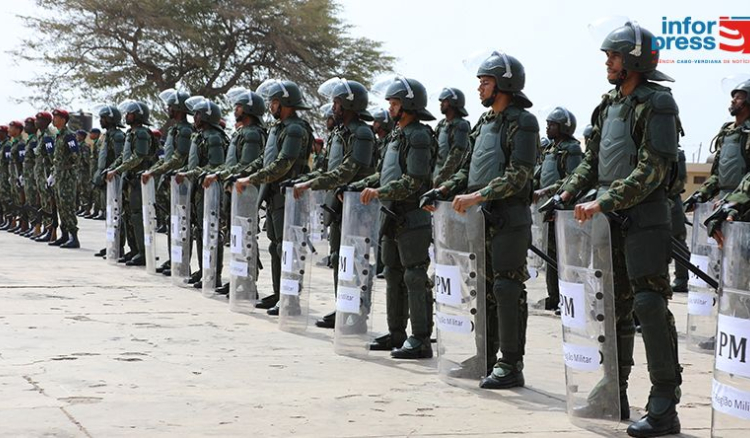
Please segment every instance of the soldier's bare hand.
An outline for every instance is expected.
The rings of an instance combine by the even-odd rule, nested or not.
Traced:
[[[183,173],[177,173],[175,176],[175,180],[177,184],[182,184],[185,179],[185,174]]]
[[[112,171],[111,171],[107,173],[106,178],[107,181],[111,181],[116,175],[116,172]]]
[[[250,182],[248,177],[245,178],[237,179],[234,186],[238,193],[241,194],[243,193],[244,189],[250,185]]]
[[[582,224],[589,220],[596,214],[601,212],[601,207],[597,200],[592,201],[581,204],[575,206],[574,215],[575,219],[579,221]]]
[[[564,191],[560,194],[560,196],[561,200],[566,203],[572,198],[572,194],[570,192]]]
[[[367,205],[373,200],[379,198],[379,193],[377,189],[371,188],[367,188],[362,191],[360,198],[360,202],[361,200],[362,204]]]
[[[306,190],[310,189],[312,183],[308,182],[303,182],[305,183],[299,183],[294,185],[293,188],[293,196],[295,200],[298,200]]]
[[[218,175],[216,174],[209,174],[204,178],[202,186],[206,189],[214,182],[218,180]]]
[[[149,172],[144,172],[141,177],[141,180],[143,184],[147,184],[149,180],[151,177],[151,173]]]
[[[453,201],[452,204],[453,209],[460,214],[465,214],[467,209],[484,201],[484,198],[477,192],[469,194],[456,196]]]

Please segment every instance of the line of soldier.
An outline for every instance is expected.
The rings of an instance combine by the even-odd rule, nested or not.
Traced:
[[[86,170],[80,168],[84,165],[81,138],[67,126],[71,116],[66,110],[56,109],[51,112],[38,112],[35,117],[27,117],[24,122],[14,121],[0,127],[0,225],[0,229],[15,233],[34,240],[63,248],[79,248],[77,218],[77,185],[85,176]],[[61,233],[57,233],[59,226]]]
[[[445,88],[439,96],[443,118],[434,132],[425,122],[436,119],[427,109],[427,91],[419,81],[396,76],[384,92],[390,108],[370,114],[367,89],[357,82],[333,78],[325,95],[332,100],[330,132],[324,157],[314,142],[312,128],[297,112],[309,109],[294,81],[267,80],[256,92],[241,89],[229,93],[237,125],[231,139],[224,133],[219,106],[205,98],[173,90],[161,93],[171,120],[161,158],[157,158],[158,141],[148,128],[149,108],[144,102],[129,101],[119,106],[104,106],[97,112],[105,132],[96,172],[109,180],[125,175],[124,193],[132,230],[122,240],[130,245],[129,265],[143,265],[144,245],[140,184],[158,178],[160,205],[170,205],[166,181],[194,181],[192,228],[199,255],[202,242],[203,189],[218,181],[229,191],[258,186],[265,206],[273,291],[255,304],[272,315],[279,315],[285,189],[291,187],[295,200],[309,190],[328,190],[327,204],[340,213],[342,192],[359,191],[362,205],[377,200],[400,220],[387,215],[381,218],[380,254],[386,286],[388,334],[372,341],[369,349],[390,351],[394,359],[432,358],[433,307],[432,284],[427,273],[432,232],[431,215],[436,201],[450,201],[457,215],[481,205],[486,228],[486,374],[479,386],[490,390],[523,387],[528,307],[525,283],[529,278],[526,259],[531,237],[531,201],[554,196],[583,224],[598,214],[616,214],[629,220],[629,227],[610,219],[614,287],[620,419],[629,419],[628,382],[632,367],[637,315],[643,336],[651,384],[646,416],[628,426],[629,436],[659,436],[681,432],[676,407],[679,402],[682,367],[678,359],[676,327],[668,303],[684,276],[671,285],[668,270],[672,235],[675,211],[685,221],[678,197],[684,186],[684,157],[677,145],[682,130],[671,90],[655,82],[674,80],[656,69],[659,52],[650,50],[653,34],[633,22],[611,31],[602,44],[608,81],[614,86],[595,109],[586,133],[586,152],[573,137],[577,120],[569,110],[559,106],[547,117],[547,136],[552,142],[542,150],[537,119],[527,110],[533,104],[524,93],[525,71],[519,59],[496,51],[477,68],[479,98],[487,110],[472,128],[465,118],[465,95],[457,88]],[[744,82],[732,91],[734,123],[725,125],[716,140],[717,156],[711,178],[685,205],[708,201],[719,192],[726,194],[710,232],[721,240],[720,222],[742,219],[750,209],[750,176],[747,156],[750,83]],[[329,217],[331,262],[336,283],[341,217]],[[548,269],[548,309],[558,308],[557,276]],[[221,283],[222,250],[218,251],[216,293],[228,293],[228,285]],[[65,140],[64,112],[55,110],[55,121]],[[335,326],[335,311],[317,322],[319,327]],[[56,145],[74,158],[77,141]],[[594,397],[578,415],[596,411],[599,400]],[[555,257],[555,232],[548,233],[550,256]],[[317,170],[310,170],[309,156],[317,149]],[[62,228],[75,240],[76,232],[67,221]],[[203,277],[200,268],[189,280],[198,285]],[[269,127],[262,122],[267,110],[275,120]],[[595,189],[594,199],[579,201],[589,189]],[[169,276],[169,260],[158,270]],[[122,114],[130,129],[122,133]],[[50,183],[62,180],[59,169]],[[45,136],[46,124],[37,136]]]

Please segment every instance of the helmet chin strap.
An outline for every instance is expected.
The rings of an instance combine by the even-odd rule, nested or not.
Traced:
[[[403,108],[399,108],[399,111],[393,119],[395,123],[398,123],[403,115],[404,111]]]
[[[619,89],[627,78],[628,72],[626,69],[622,69],[619,74],[617,79],[613,80],[615,81],[610,81],[611,84],[616,86],[617,89]]]
[[[491,107],[495,100],[498,94],[498,90],[496,87],[495,89],[490,97],[486,99],[481,102],[483,106],[488,108]]]

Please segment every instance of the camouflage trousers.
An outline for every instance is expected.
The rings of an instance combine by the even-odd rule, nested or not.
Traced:
[[[56,222],[55,211],[55,204],[54,200],[55,196],[53,192],[47,188],[47,173],[45,164],[43,158],[37,158],[34,167],[34,173],[37,185],[39,195],[40,207],[42,211],[42,222],[47,228]]]
[[[58,170],[55,183],[55,190],[58,213],[62,230],[71,233],[77,233],[78,230],[76,212],[77,207],[75,202],[76,196],[76,185],[75,172],[72,170]]]
[[[77,194],[78,206],[90,208],[92,203],[92,186],[90,182],[90,170],[88,166],[84,166],[79,169],[77,181]]]
[[[25,163],[23,170],[24,187],[25,195],[25,200],[29,211],[32,217],[28,218],[35,224],[40,223],[40,218],[38,211],[40,207],[39,200],[39,195],[36,180],[34,176],[34,171],[33,164]]]

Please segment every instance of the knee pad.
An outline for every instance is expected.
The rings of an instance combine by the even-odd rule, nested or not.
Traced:
[[[493,295],[498,306],[502,307],[514,305],[519,305],[524,289],[523,285],[518,281],[506,279],[496,279],[493,283]]]
[[[414,290],[420,288],[427,288],[428,284],[428,278],[425,266],[416,266],[405,269],[403,278],[408,290]]]
[[[666,302],[664,297],[659,293],[651,291],[640,291],[635,294],[634,301],[634,310],[641,324],[652,324],[657,319],[661,320],[666,318]]]

